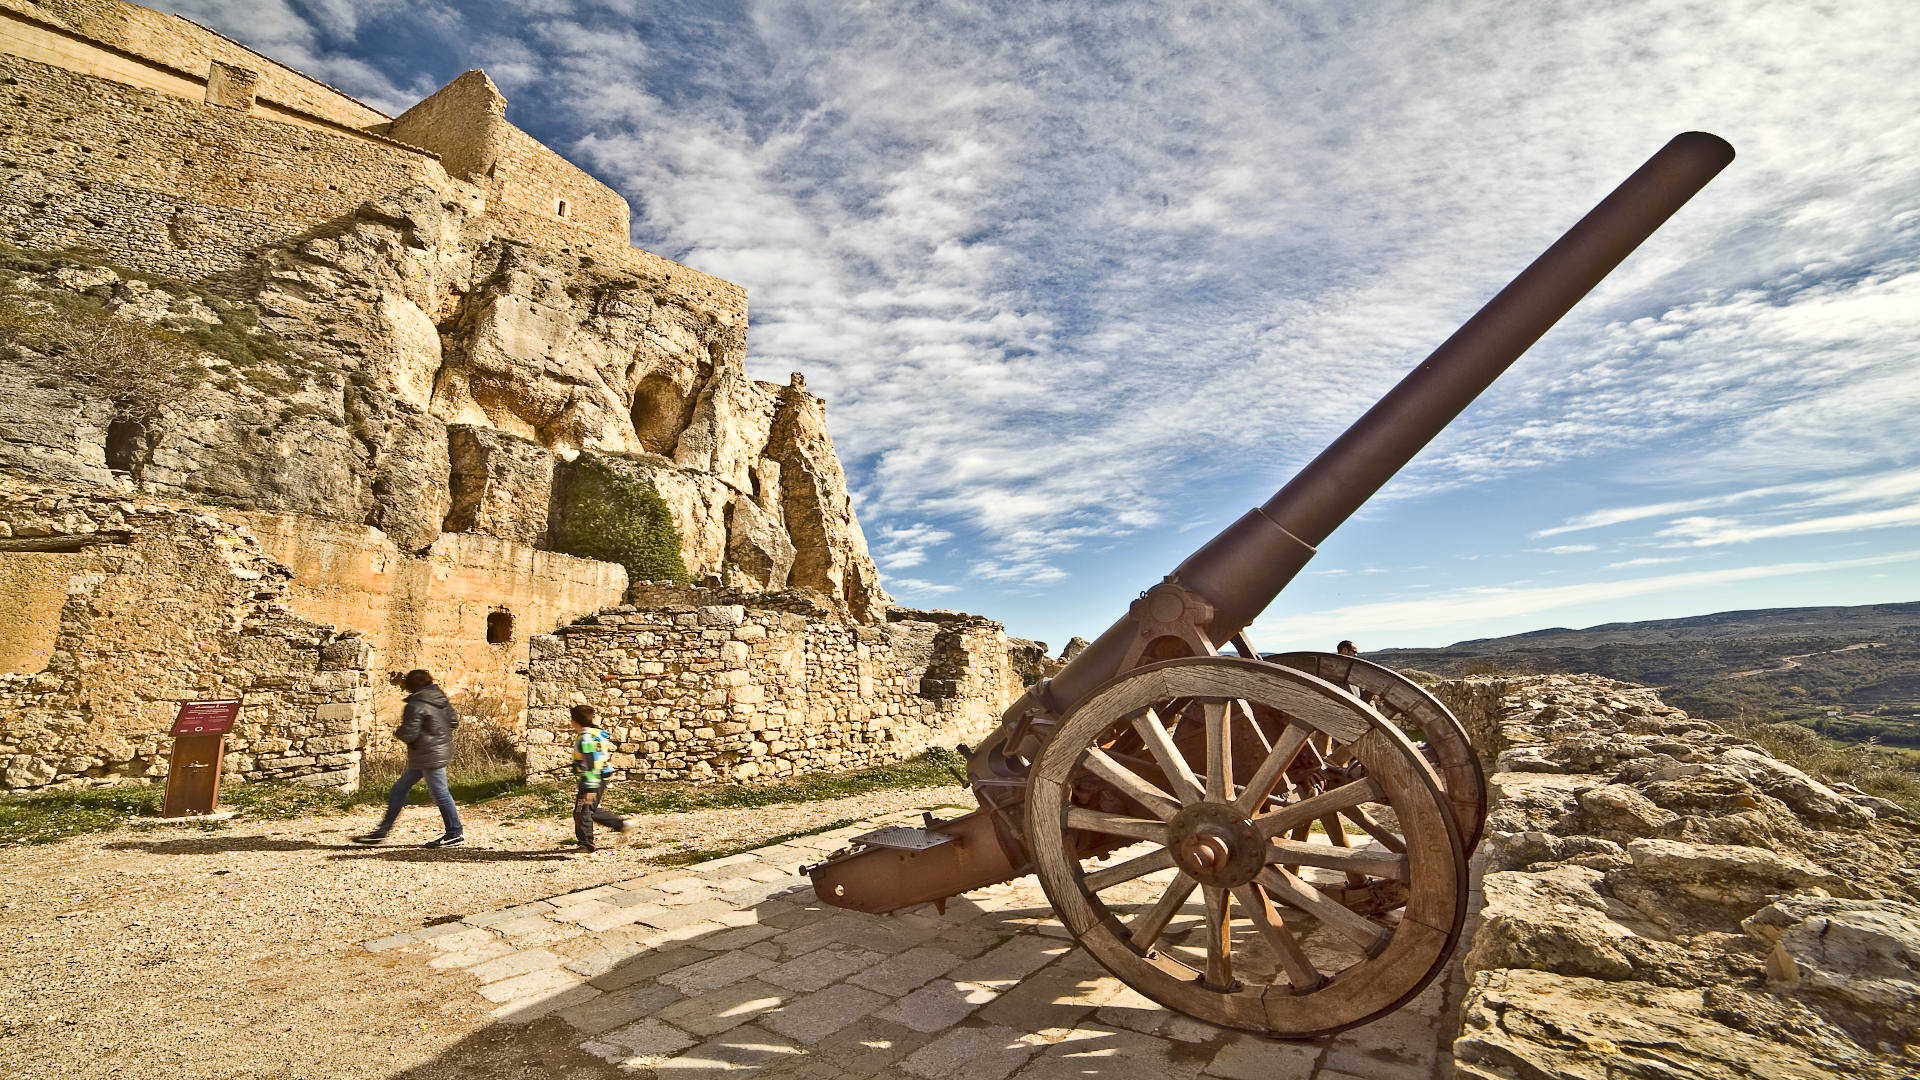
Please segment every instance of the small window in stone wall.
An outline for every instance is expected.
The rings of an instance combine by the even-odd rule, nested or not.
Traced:
[[[512,643],[513,638],[513,615],[508,611],[493,611],[488,614],[486,628],[487,643],[495,645]]]
[[[570,215],[570,203],[564,198],[556,198],[555,211],[558,217],[565,218]]]

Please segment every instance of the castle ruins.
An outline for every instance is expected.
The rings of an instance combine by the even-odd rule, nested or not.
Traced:
[[[882,762],[981,734],[1038,669],[1043,653],[986,618],[894,607],[866,548],[819,400],[797,374],[785,385],[746,376],[746,290],[630,246],[626,200],[507,120],[507,101],[483,72],[469,71],[395,118],[192,22],[116,0],[0,0],[0,642],[0,787],[18,789],[164,775],[167,727],[180,700],[240,695],[246,703],[229,745],[231,775],[350,786],[398,706],[386,671],[428,667],[464,707],[514,731],[535,771],[557,768],[567,705],[602,707],[631,774],[649,778],[744,780]],[[631,582],[623,566],[554,550],[591,469],[652,486],[672,515],[691,585]]]

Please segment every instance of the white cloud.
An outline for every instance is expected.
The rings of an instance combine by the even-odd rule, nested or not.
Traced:
[[[1597,544],[1562,544],[1539,549],[1542,553],[1560,555],[1586,553],[1598,550]]]
[[[1684,518],[1661,532],[1662,536],[1681,538],[1693,546],[1714,546],[1774,538],[1850,532],[1920,524],[1920,504],[1896,508],[1804,519],[1765,525],[1745,525],[1725,519],[1706,517]]]
[[[1372,602],[1266,620],[1255,625],[1255,640],[1321,637],[1339,634],[1355,638],[1394,631],[1425,630],[1532,615],[1595,602],[1773,577],[1894,564],[1920,560],[1920,550],[1842,560],[1790,562],[1687,572],[1618,581],[1530,587],[1494,587],[1459,589],[1415,599]]]

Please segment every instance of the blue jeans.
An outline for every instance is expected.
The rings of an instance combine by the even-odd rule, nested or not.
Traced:
[[[402,772],[390,791],[386,813],[375,832],[383,835],[391,829],[405,805],[414,785],[424,777],[430,794],[441,813],[446,834],[452,836],[463,835],[463,826],[447,783],[445,767],[428,770],[408,769]]]

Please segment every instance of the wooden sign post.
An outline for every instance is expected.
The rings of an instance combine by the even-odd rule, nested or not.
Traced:
[[[182,702],[171,732],[174,738],[161,816],[167,818],[209,815],[215,812],[222,773],[226,735],[237,718],[242,703],[237,699]]]

